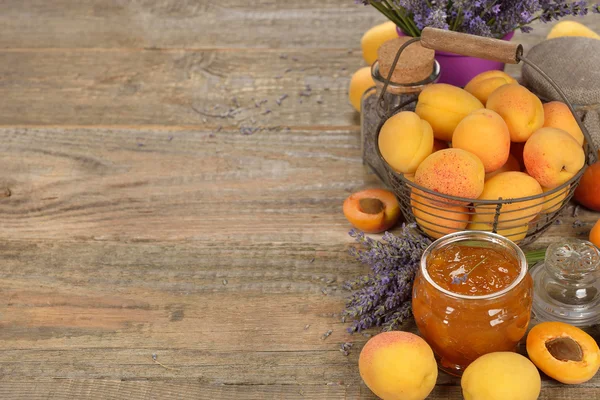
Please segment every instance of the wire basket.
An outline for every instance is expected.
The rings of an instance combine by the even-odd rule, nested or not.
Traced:
[[[517,64],[522,61],[539,73],[556,89],[575,117],[586,139],[585,151],[586,163],[583,168],[568,181],[557,187],[537,195],[527,197],[491,200],[482,200],[451,196],[433,191],[414,182],[402,174],[395,171],[384,159],[377,144],[381,129],[387,119],[402,111],[410,102],[401,105],[381,115],[381,120],[375,135],[375,148],[388,177],[388,183],[398,198],[403,215],[407,222],[415,222],[423,234],[435,239],[454,232],[466,230],[488,231],[500,234],[523,246],[534,241],[551,226],[555,223],[558,217],[573,195],[587,166],[596,161],[597,153],[590,135],[583,123],[562,91],[549,76],[524,56],[521,44],[511,44],[493,39],[476,37],[459,33],[427,28],[423,32],[422,38],[415,38],[403,45],[399,50],[391,69],[392,72],[402,52],[410,44],[421,41],[424,47]],[[466,45],[456,42],[457,40],[466,42]],[[391,79],[391,71],[386,80]]]

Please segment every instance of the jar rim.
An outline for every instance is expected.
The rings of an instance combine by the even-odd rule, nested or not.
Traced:
[[[485,231],[462,231],[446,235],[436,240],[427,247],[422,256],[420,262],[420,269],[426,281],[439,291],[451,297],[460,299],[471,300],[489,300],[501,297],[511,291],[523,281],[528,272],[528,264],[524,253],[521,248],[512,241],[498,234]],[[471,295],[459,294],[443,288],[432,279],[427,269],[427,259],[433,250],[442,246],[468,240],[479,240],[494,243],[513,251],[521,268],[519,275],[509,286],[497,292],[484,295]]]

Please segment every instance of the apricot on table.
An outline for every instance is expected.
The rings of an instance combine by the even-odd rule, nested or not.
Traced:
[[[580,182],[575,191],[574,198],[580,204],[594,211],[600,211],[600,162],[596,162],[587,168],[582,177]]]
[[[467,367],[461,379],[461,386],[465,400],[537,400],[541,391],[541,377],[534,364],[524,356],[513,352],[496,352],[482,355]]]
[[[366,31],[361,40],[361,45],[363,57],[367,64],[370,66],[378,59],[378,50],[386,41],[398,38],[398,34],[396,30],[396,25],[393,21],[388,21],[373,27]]]
[[[371,67],[363,67],[356,71],[353,75],[350,82],[349,87],[349,101],[356,111],[361,112],[361,103],[362,97],[366,90],[371,87],[375,86],[371,73]]]
[[[511,152],[508,157],[507,161],[503,166],[496,170],[492,172],[488,173],[486,173],[485,178],[486,181],[490,179],[496,175],[503,172],[516,171],[521,171],[521,166],[519,162]]]
[[[460,205],[450,204],[440,204],[436,198],[426,193],[415,188],[411,194],[411,205],[415,220],[424,233],[435,239],[437,239],[448,234],[464,230],[468,224],[470,215],[468,208]]]
[[[600,218],[595,224],[591,231],[590,230],[589,241],[592,243],[596,246],[600,248]]]
[[[451,141],[454,130],[461,120],[473,111],[484,108],[483,104],[475,97],[463,89],[447,84],[434,84],[427,87],[420,93],[415,112],[423,119],[429,122],[432,126],[435,138],[440,140]]]
[[[591,38],[600,39],[600,35],[585,25],[575,21],[561,21],[555,25],[548,35],[546,39],[551,39],[560,37],[571,36],[587,37]]]
[[[529,357],[539,369],[549,376],[560,382],[567,384],[577,384],[585,382],[593,378],[600,366],[600,350],[596,342],[589,334],[578,328],[562,322],[543,322],[532,328],[526,339],[526,347]]]
[[[579,172],[585,163],[585,154],[583,149],[571,135],[561,129],[551,128],[543,128],[536,131],[527,141],[525,145],[523,155],[526,168],[528,173],[540,183],[543,187],[554,188],[566,182]]]
[[[535,179],[523,172],[510,171],[501,173],[486,181],[484,189],[478,200],[509,200],[538,195],[543,194],[542,187]],[[523,225],[535,218],[542,208],[541,199],[532,199],[525,201],[518,201],[503,204],[499,212],[498,222],[504,223],[508,226],[514,227]],[[477,221],[487,223],[493,222],[496,211],[496,204],[476,204],[475,209]]]
[[[566,104],[558,101],[553,101],[543,105],[544,109],[544,127],[549,127],[561,129],[568,133],[578,142],[580,146],[583,146],[584,140],[584,135],[575,118]]]
[[[387,119],[382,127],[379,135],[378,144],[381,154],[385,160],[395,171],[406,174],[414,174],[419,165],[425,158],[431,154],[434,143],[432,128],[428,122],[421,119],[416,113],[408,111],[403,111]]]
[[[484,185],[485,170],[483,164],[479,158],[471,153],[461,149],[450,148],[438,151],[427,157],[419,166],[415,174],[415,182],[420,185],[433,191],[448,195],[472,199],[477,199],[482,192]],[[453,203],[460,204],[458,200]]]
[[[511,139],[508,128],[502,117],[492,110],[481,109],[472,112],[459,123],[454,132],[452,141],[453,147],[465,150],[477,156],[483,163],[486,173],[492,172],[499,169],[507,162],[510,150]]]
[[[390,331],[381,333],[371,338],[364,346],[359,357],[359,369],[360,375],[364,382],[374,394],[384,400],[424,400],[434,388],[437,380],[438,370],[432,349],[422,338],[412,333],[401,331]]]
[[[368,233],[378,233],[389,229],[396,224],[400,216],[400,210],[398,201],[395,195],[391,192],[381,189],[370,189],[351,194],[344,202],[343,207],[344,215],[353,226],[358,229]]]
[[[495,90],[488,99],[486,106],[489,109],[497,112],[505,121],[509,129],[512,142],[524,142],[537,130],[543,127],[544,121],[544,110],[540,99],[526,88],[516,83],[502,86]]]
[[[491,93],[501,86],[508,84],[516,83],[517,81],[509,75],[502,71],[496,70],[490,70],[482,73],[476,76],[470,81],[469,81],[465,87],[466,91],[472,94],[477,98],[485,105]]]

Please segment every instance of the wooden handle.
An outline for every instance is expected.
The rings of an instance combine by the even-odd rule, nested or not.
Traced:
[[[519,44],[497,39],[483,37],[434,28],[427,27],[422,31],[421,38],[421,42],[422,46],[430,49],[442,51],[468,56],[486,59],[511,64],[518,64],[523,53],[523,47]]]

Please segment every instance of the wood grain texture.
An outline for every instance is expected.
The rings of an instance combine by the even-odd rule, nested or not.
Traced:
[[[251,2],[236,0],[129,0],[104,1],[100,0],[37,0],[24,2],[17,0],[3,0],[0,18],[0,48],[229,48],[303,48],[356,48],[363,33],[374,24],[385,21],[384,17],[372,8],[354,4],[353,0],[305,0],[301,1],[271,0],[256,0]]]
[[[215,128],[219,126],[347,126],[357,124],[358,117],[348,103],[347,89],[352,72],[361,65],[360,52],[315,49],[309,52],[261,50],[247,52],[210,50],[188,51],[175,49],[167,51],[146,50],[133,52],[117,50],[96,51],[78,50],[0,51],[0,81],[3,94],[0,98],[0,125],[40,124],[93,125],[129,125],[136,124],[205,126]]]
[[[360,380],[356,361],[367,336],[347,334],[339,316],[348,292],[341,290],[342,283],[368,271],[349,257],[349,226],[341,212],[341,203],[350,192],[381,184],[361,166],[358,118],[348,104],[346,90],[352,72],[363,64],[358,42],[365,29],[383,19],[375,10],[344,0],[270,1],[214,1],[136,0],[130,1],[4,0],[0,17],[0,289],[0,400],[132,399],[376,399]],[[585,237],[599,214],[570,208],[534,248],[568,235]],[[585,384],[566,387],[544,377],[542,400],[585,400],[600,397],[599,377]],[[458,379],[441,373],[431,400],[457,400],[462,398]],[[552,26],[540,24],[533,35],[515,37],[528,47],[540,40]],[[340,352],[341,343],[355,344],[347,357]],[[588,15],[585,24],[598,29],[598,20]],[[600,340],[598,326],[589,333]],[[518,76],[518,66],[508,72]],[[416,331],[411,322],[404,329]]]
[[[254,48],[318,48],[357,49],[362,35],[369,27],[386,20],[375,9],[354,4],[353,0],[306,0],[297,2],[278,0],[258,0],[251,2],[236,0],[120,0],[109,2],[101,0],[30,0],[26,2],[15,0],[3,0],[0,16],[0,48],[121,48],[132,49],[189,48],[198,49],[231,48],[241,49]],[[553,24],[533,23],[535,30],[529,34],[517,33],[515,39],[528,45],[539,42],[546,36]],[[596,31],[600,31],[600,22],[597,15],[589,15],[582,18],[571,18],[585,24]]]
[[[360,158],[360,136],[358,130],[264,130],[248,136],[228,129],[219,132],[170,128],[158,129],[43,128],[2,128],[0,148],[0,192],[10,192],[10,196],[0,198],[0,237],[5,239],[166,240],[208,240],[216,244],[229,242],[262,243],[349,243],[348,224],[341,212],[341,204],[350,193],[363,188],[380,185],[375,176],[366,173]],[[566,212],[561,225],[554,226],[544,240],[553,240],[558,236],[568,234],[587,235],[597,214],[582,210],[578,218],[586,223],[574,229],[572,213]]]
[[[240,398],[248,400],[278,400],[282,399],[301,400],[309,399],[320,400],[324,399],[373,400],[378,399],[363,385],[354,384],[350,385],[341,384],[318,386],[320,385],[256,385],[252,386],[236,385],[214,386],[191,381],[140,381],[82,380],[59,379],[61,380],[25,380],[15,384],[6,385],[5,381],[0,381],[0,395],[15,400],[57,400],[88,399],[92,400],[117,399],[146,400],[150,399],[179,400],[184,399],[207,400]],[[598,392],[595,388],[563,387],[554,388],[543,388],[539,400],[595,399]],[[462,399],[460,387],[452,386],[437,386],[428,398],[430,400]]]

